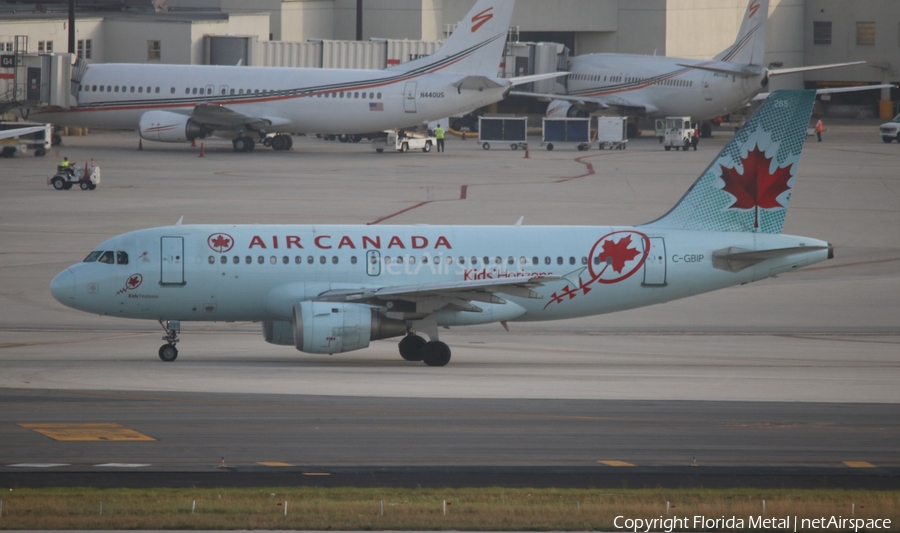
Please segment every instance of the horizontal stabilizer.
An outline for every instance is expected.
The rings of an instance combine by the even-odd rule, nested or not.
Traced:
[[[764,250],[750,250],[734,247],[730,247],[713,252],[713,264],[714,268],[731,272],[739,272],[767,260],[798,254],[807,253],[829,249],[829,259],[833,258],[832,247],[816,246],[801,246],[794,247]]]
[[[809,66],[777,69],[769,70],[767,75],[772,76],[791,74],[802,72],[829,69],[864,64],[866,61],[857,61],[855,62],[850,62],[844,63]]]
[[[481,90],[502,87],[506,85],[502,79],[491,78],[486,76],[467,76],[451,84],[459,90]]]

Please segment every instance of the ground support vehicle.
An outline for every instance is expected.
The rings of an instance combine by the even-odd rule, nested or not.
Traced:
[[[693,127],[691,126],[690,117],[667,117],[665,120],[665,127],[663,141],[665,151],[670,151],[671,149],[687,151],[691,146],[691,139],[693,135]]]
[[[48,179],[48,183],[56,190],[68,190],[76,185],[82,190],[95,190],[100,183],[100,168],[92,165],[83,167],[72,167],[68,170],[58,166],[56,174]]]
[[[882,124],[880,127],[880,131],[881,137],[884,143],[890,143],[895,140],[900,144],[900,115],[896,115],[890,122]]]
[[[624,150],[627,146],[627,117],[597,117],[597,133],[596,138],[599,150],[610,149]]]
[[[377,153],[382,153],[386,149],[393,151],[404,153],[413,150],[420,150],[427,153],[431,151],[432,147],[436,146],[436,138],[433,136],[401,131],[387,131],[385,136],[374,139],[370,142]]]
[[[0,157],[8,158],[18,153],[26,154],[30,149],[36,157],[42,157],[50,150],[54,136],[52,124],[21,122],[0,122]]]
[[[577,150],[582,151],[590,150],[593,141],[590,130],[590,118],[545,118],[542,121],[542,143],[548,151],[553,151],[555,144],[566,143],[576,144]]]
[[[478,141],[484,150],[490,149],[492,142],[504,144],[508,144],[512,150],[523,149],[527,149],[527,117],[482,116],[478,118]]]

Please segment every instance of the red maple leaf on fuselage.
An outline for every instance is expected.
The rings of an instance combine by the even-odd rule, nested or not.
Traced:
[[[615,244],[611,239],[604,241],[602,248],[603,250],[599,255],[599,260],[610,264],[615,272],[621,274],[627,262],[633,259],[641,253],[637,250],[629,247],[632,243],[630,235],[622,238]]]
[[[230,239],[225,238],[221,234],[212,240],[212,245],[216,248],[227,248],[230,244]]]
[[[736,168],[722,167],[722,178],[725,183],[723,190],[734,196],[736,201],[728,208],[749,209],[757,208],[770,209],[786,207],[777,201],[777,197],[791,188],[788,182],[791,177],[791,164],[785,167],[777,167],[774,173],[768,172],[772,159],[767,157],[757,146],[752,151],[748,152],[747,157],[740,160],[744,172],[739,174]]]

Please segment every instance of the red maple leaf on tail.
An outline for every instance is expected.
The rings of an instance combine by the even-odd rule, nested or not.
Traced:
[[[629,247],[632,243],[631,239],[631,235],[622,238],[615,244],[611,239],[605,240],[602,246],[603,250],[599,255],[600,262],[607,262],[613,269],[617,273],[621,274],[627,262],[633,259],[641,253],[637,250]]]
[[[773,209],[786,207],[778,202],[777,197],[791,188],[788,184],[791,174],[792,164],[776,168],[775,173],[770,173],[769,169],[772,159],[766,157],[764,152],[758,146],[748,153],[747,157],[740,160],[744,173],[738,173],[737,168],[730,168],[722,166],[722,179],[725,183],[723,190],[735,197],[735,202],[727,208],[748,209],[755,209],[755,228],[759,227],[758,209]]]

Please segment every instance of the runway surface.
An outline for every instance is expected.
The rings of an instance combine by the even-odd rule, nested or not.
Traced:
[[[900,275],[900,176],[895,172],[899,146],[881,144],[876,124],[832,123],[825,142],[806,145],[785,230],[834,243],[836,259],[774,279],[649,308],[576,320],[544,323],[456,328],[441,334],[454,351],[450,366],[438,369],[403,362],[391,341],[377,341],[367,350],[332,356],[311,356],[263,342],[257,324],[185,324],[178,362],[166,364],[155,358],[161,332],[156,324],[95,317],[64,308],[50,297],[47,284],[58,271],[81,259],[103,239],[133,229],[170,224],[183,215],[186,223],[383,223],[513,224],[522,214],[527,224],[633,224],[653,219],[673,205],[728,139],[725,133],[702,143],[698,153],[664,152],[652,138],[632,141],[626,151],[531,150],[530,159],[510,150],[482,150],[472,141],[449,140],[446,154],[375,154],[367,146],[298,139],[292,152],[231,153],[228,141],[210,141],[201,159],[196,149],[149,143],[139,153],[135,133],[67,137],[61,153],[76,161],[95,159],[104,176],[97,192],[54,191],[44,182],[57,161],[46,158],[14,158],[0,171],[0,411],[0,482],[109,478],[123,485],[148,475],[302,477],[307,468],[351,472],[366,482],[407,471],[404,483],[430,480],[520,483],[522,476],[577,484],[604,476],[640,476],[644,470],[667,483],[699,470],[737,484],[754,475],[839,486],[838,478],[895,486],[900,453],[900,356]],[[153,440],[58,441],[28,424],[116,424]],[[675,478],[664,478],[666,469],[686,469]],[[59,427],[55,430],[95,430],[86,426]],[[567,477],[553,477],[554,469],[567,469]],[[96,467],[111,463],[151,465]]]

